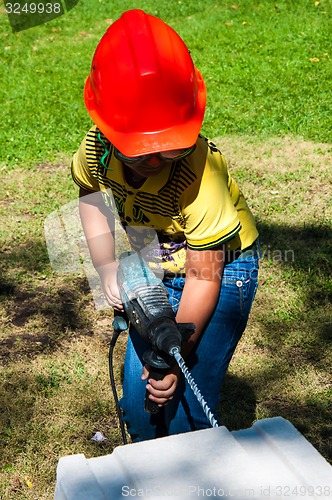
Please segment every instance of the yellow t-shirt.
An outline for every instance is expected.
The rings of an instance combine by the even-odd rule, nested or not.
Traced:
[[[142,237],[142,227],[151,229],[153,233],[158,235],[160,254],[155,257],[161,261],[163,268],[173,272],[183,272],[184,268],[186,247],[197,250],[210,249],[222,244],[226,244],[226,250],[249,247],[255,240],[258,234],[253,217],[237,184],[229,174],[225,159],[215,145],[202,136],[198,138],[195,151],[178,162],[169,162],[159,174],[148,178],[139,189],[135,189],[126,182],[122,163],[114,157],[112,145],[95,125],[87,134],[72,161],[72,175],[75,182],[81,187],[89,191],[102,190],[105,202],[126,229],[134,249],[148,242],[149,236]]]

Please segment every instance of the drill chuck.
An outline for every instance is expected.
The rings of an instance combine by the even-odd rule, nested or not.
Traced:
[[[161,351],[171,356],[171,353],[174,348],[181,349],[182,336],[174,321],[168,318],[164,318],[166,319],[157,320],[157,324],[152,326],[153,336],[155,343],[156,347]]]

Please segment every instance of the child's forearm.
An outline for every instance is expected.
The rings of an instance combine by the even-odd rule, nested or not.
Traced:
[[[80,195],[79,210],[83,228],[94,267],[98,270],[100,268],[114,262],[115,257],[114,240],[114,219],[111,213],[106,212],[100,192],[92,193],[88,194],[80,189]]]
[[[195,345],[202,333],[207,323],[210,319],[216,307],[219,297],[223,268],[223,251],[221,250],[203,251],[194,251],[188,250],[187,255],[186,272],[187,276],[176,318],[177,322],[187,322],[194,323],[196,328],[195,332],[183,346],[182,351],[183,356],[186,357]]]
[[[213,313],[219,298],[220,286],[217,282],[190,279],[186,279],[186,283],[182,295],[178,312],[176,316],[177,322],[184,323],[190,322],[195,324],[195,333],[189,338],[187,342],[183,344],[182,354],[185,358],[193,348],[201,335],[203,330]]]

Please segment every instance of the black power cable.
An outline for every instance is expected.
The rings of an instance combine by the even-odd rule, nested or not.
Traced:
[[[113,363],[113,354],[116,342],[121,332],[127,329],[128,325],[123,317],[116,315],[113,324],[113,334],[111,338],[109,352],[109,366],[110,380],[118,418],[120,426],[122,437],[123,443],[126,444],[128,443],[124,423],[122,417],[122,412],[119,403],[114,376]]]

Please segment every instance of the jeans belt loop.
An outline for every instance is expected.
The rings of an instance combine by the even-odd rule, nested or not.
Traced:
[[[166,271],[164,275],[164,279],[182,278],[186,278],[186,274],[184,273],[175,273]]]
[[[251,245],[243,250],[240,249],[232,250],[227,251],[225,257],[225,264],[228,264],[236,260],[241,257],[241,258],[252,257],[258,253],[258,244],[256,239]]]

